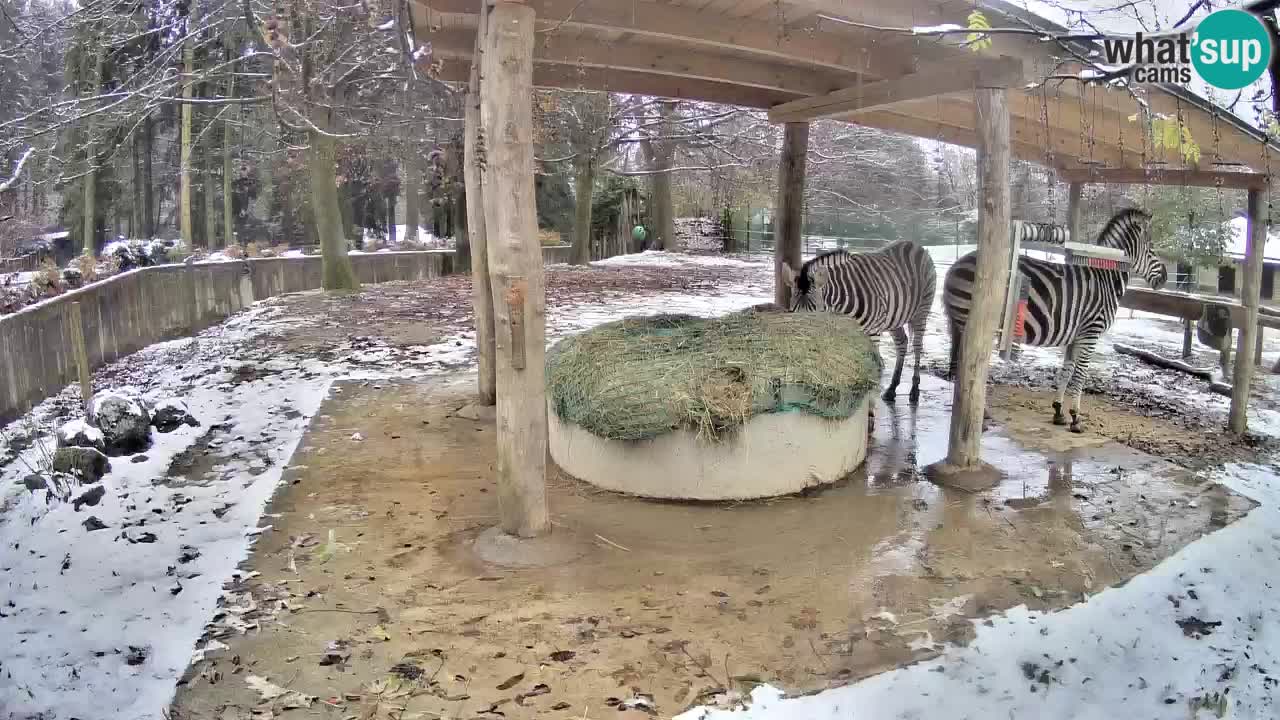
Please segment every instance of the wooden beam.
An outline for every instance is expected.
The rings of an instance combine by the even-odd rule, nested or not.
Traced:
[[[764,109],[800,96],[795,93],[692,79],[674,77],[629,71],[594,68],[580,69],[563,65],[539,65],[534,67],[533,84],[539,88],[558,88],[639,94],[681,100],[694,100],[719,103],[747,108]],[[465,82],[469,75],[468,60],[446,60],[439,79],[451,82]]]
[[[497,480],[502,531],[527,538],[549,531],[545,481],[548,427],[544,377],[545,335],[545,287],[535,208],[532,103],[534,12],[529,5],[500,1],[490,9],[481,56],[481,118],[485,144],[485,169],[481,175],[496,331],[497,441]]]
[[[483,185],[484,159],[478,154],[481,113],[480,59],[482,55],[477,51],[470,66],[468,88],[464,101],[464,180],[466,195],[467,230],[470,248],[473,303],[478,355],[478,402],[489,407],[496,403],[495,350],[494,310],[485,227],[485,213],[483,199]],[[487,12],[480,17],[480,29],[472,38],[473,45],[479,50],[484,34]],[[409,198],[407,202],[416,203],[418,198]]]
[[[1243,435],[1247,430],[1247,412],[1255,364],[1254,347],[1258,331],[1259,308],[1264,252],[1267,237],[1265,221],[1263,191],[1251,188],[1248,194],[1248,218],[1249,236],[1245,262],[1241,301],[1244,311],[1243,322],[1240,327],[1233,379],[1229,427],[1232,432]]]
[[[785,262],[795,271],[799,271],[802,261],[803,212],[809,131],[809,123],[787,123],[784,128],[784,138],[779,169],[777,206],[775,216],[775,303],[782,308],[790,308],[790,289],[783,280],[782,266]]]
[[[1084,183],[1076,182],[1070,182],[1069,189],[1067,217],[1068,234],[1070,241],[1080,243],[1085,242],[1082,235],[1082,211],[1081,202]]]
[[[1218,187],[1220,182],[1222,188],[1233,189],[1265,190],[1269,182],[1268,176],[1262,173],[1160,168],[1142,169],[1108,168],[1065,170],[1059,172],[1060,179],[1072,183],[1139,184],[1208,187]]]
[[[793,101],[770,109],[770,121],[776,123],[807,121],[868,111],[900,103],[986,87],[1007,87],[1021,85],[1023,81],[1022,62],[1015,58],[989,58],[976,56],[969,65],[944,67],[932,65],[900,77],[834,91],[825,95]]]
[[[581,68],[629,71],[677,78],[731,83],[739,86],[772,90],[794,95],[823,93],[852,81],[857,76],[853,73],[791,66],[754,58],[726,58],[723,54],[673,46],[631,42],[608,44],[595,40],[551,35],[539,40],[535,48],[535,68],[545,65],[567,66],[575,71]],[[431,36],[433,54],[442,58],[467,59],[473,51],[475,33],[466,28],[441,31]]]
[[[1010,165],[1008,91],[1001,89],[978,89],[976,93],[975,125],[979,136],[977,159],[981,198],[979,209],[978,246],[972,297],[959,355],[958,376],[955,380],[947,464],[961,471],[981,468],[980,448],[986,393],[986,385],[993,337],[1001,310],[999,299],[1004,295],[1010,251],[1008,236],[1011,218],[1009,177]]]
[[[543,30],[565,27],[595,32],[625,32],[633,36],[730,51],[737,56],[752,55],[798,64],[869,74],[876,77],[893,77],[912,71],[915,61],[914,46],[920,41],[859,43],[835,34],[798,32],[780,33],[775,25],[744,17],[734,17],[663,3],[643,3],[639,6],[614,0],[529,0],[527,4],[535,9]],[[418,0],[417,4],[441,13],[471,15],[476,13],[479,0]],[[433,39],[423,31],[420,40],[425,43]],[[733,63],[735,58],[726,56],[725,63]],[[424,22],[417,26],[424,30],[428,25]]]

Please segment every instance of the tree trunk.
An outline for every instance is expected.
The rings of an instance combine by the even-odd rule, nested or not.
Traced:
[[[386,193],[385,201],[386,207],[386,221],[388,242],[394,246],[398,241],[396,210],[397,204],[397,193]]]
[[[233,143],[231,118],[229,117],[223,121],[223,166],[222,170],[223,214],[223,234],[224,246],[236,245],[237,241],[235,231],[233,180],[234,173],[232,151]],[[234,95],[234,76],[230,81],[231,85],[229,95]],[[229,116],[232,111],[227,111]]]
[[[574,165],[575,173],[575,199],[576,207],[574,236],[571,256],[573,265],[587,265],[591,260],[591,242],[592,204],[595,173],[595,159],[583,153]]]
[[[480,26],[477,35],[475,57],[471,68],[468,88],[464,102],[464,150],[463,173],[467,205],[467,229],[473,292],[473,302],[478,358],[478,401],[483,405],[494,405],[496,400],[494,306],[489,268],[483,196],[483,177],[486,167],[480,112],[480,53],[486,32],[487,12],[482,9],[479,19]],[[410,202],[416,204],[418,197],[411,197]]]
[[[88,138],[86,144],[86,157],[87,171],[82,183],[83,195],[82,221],[83,243],[83,253],[91,257],[96,257],[97,217],[96,199],[97,183],[97,161],[95,144],[97,124],[94,116],[88,121]],[[103,63],[103,56],[101,48],[96,48],[93,54],[90,82],[90,91],[96,93],[101,86]]]
[[[145,144],[143,159],[143,191],[144,219],[142,234],[145,239],[151,239],[155,237],[156,232],[156,215],[157,209],[154,201],[153,180],[153,170],[152,166],[154,142],[154,122],[152,116],[149,112],[144,121],[144,128],[143,133]]]
[[[183,86],[181,94],[184,101],[181,105],[180,152],[180,182],[179,213],[180,235],[190,248],[196,248],[192,212],[192,170],[191,166],[192,152],[192,124],[194,107],[190,100],[193,96],[194,86],[194,44],[189,36],[183,42]]]
[[[669,149],[660,146],[654,149],[655,165],[652,169],[656,172],[651,177],[651,208],[654,236],[650,241],[651,246],[664,251],[673,251],[677,248],[674,227],[671,168],[672,154]]]
[[[547,533],[550,528],[546,498],[547,412],[544,376],[545,340],[545,293],[542,253],[537,237],[534,178],[532,91],[534,12],[530,5],[501,1],[492,8],[482,58],[481,114],[489,168],[483,173],[485,226],[490,238],[489,253],[496,332],[497,421],[497,479],[502,532],[527,538]]]
[[[810,127],[808,123],[786,123],[784,127],[784,135],[778,180],[778,196],[775,221],[775,303],[782,308],[790,308],[790,289],[783,279],[782,270],[784,263],[798,272],[802,264],[803,205],[807,165],[807,152]]]
[[[205,236],[205,246],[211,250],[215,250],[224,247],[217,233],[217,216],[215,212],[216,188],[220,183],[214,169],[214,149],[212,145],[212,133],[206,132],[206,136],[210,140],[203,145],[202,152],[204,156],[203,206],[204,214]]]
[[[980,446],[986,394],[986,384],[993,338],[1001,311],[999,299],[1005,295],[1009,262],[1010,187],[1009,183],[1010,153],[1008,91],[1001,89],[977,89],[976,96],[977,161],[981,192],[979,211],[978,250],[971,306],[960,347],[958,375],[955,379],[949,450],[946,463],[959,470],[973,470],[981,466]]]
[[[419,202],[418,198],[419,190],[420,171],[416,157],[411,154],[409,161],[404,164],[404,176],[406,227],[406,241],[418,242],[420,233]]]
[[[322,285],[324,289],[354,291],[359,289],[359,283],[355,275],[347,250],[347,241],[344,235],[336,179],[336,143],[334,137],[312,130],[309,134],[308,165],[312,195],[311,200],[315,230],[320,242],[322,254]]]
[[[1247,414],[1254,369],[1254,347],[1259,330],[1258,326],[1260,293],[1267,231],[1263,214],[1264,202],[1261,191],[1251,189],[1248,193],[1248,240],[1240,299],[1244,310],[1244,320],[1239,332],[1232,386],[1233,390],[1229,418],[1229,428],[1234,434],[1243,435],[1247,430]]]
[[[142,203],[142,191],[143,179],[141,167],[141,138],[135,135],[131,143],[132,167],[132,196],[129,235],[134,238],[146,238],[143,229],[144,225],[145,209]]]

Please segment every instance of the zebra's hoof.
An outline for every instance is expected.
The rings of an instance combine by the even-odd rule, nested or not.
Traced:
[[[884,402],[888,403],[893,403],[896,399],[896,389],[892,388],[885,390],[881,397]]]

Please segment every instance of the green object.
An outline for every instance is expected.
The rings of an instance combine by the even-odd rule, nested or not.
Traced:
[[[1269,34],[1261,18],[1240,9],[1223,9],[1209,14],[1196,26],[1194,38],[1191,42],[1191,59],[1196,70],[1209,85],[1226,90],[1235,90],[1243,88],[1257,81],[1267,69],[1273,51]]]
[[[642,242],[646,239],[647,235],[645,228],[641,225],[638,225],[633,228],[632,235],[633,241],[638,242]]]
[[[563,420],[577,425],[602,438],[622,440],[650,439],[681,428],[695,429],[703,440],[717,441],[756,415],[797,410],[827,418],[849,418],[866,395],[877,388],[883,365],[876,348],[853,319],[832,313],[791,313],[753,309],[713,319],[674,314],[632,318],[609,323],[559,341],[548,353],[546,369],[547,389],[553,411]]]

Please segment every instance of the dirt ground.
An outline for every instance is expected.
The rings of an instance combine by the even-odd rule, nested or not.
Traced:
[[[208,636],[226,644],[191,666],[174,702],[172,717],[226,720],[253,717],[415,718],[669,717],[696,703],[726,702],[764,681],[798,692],[838,685],[937,654],[944,642],[966,642],[973,632],[969,621],[1018,605],[1047,610],[1060,609],[1146,570],[1190,541],[1243,516],[1251,503],[1186,470],[1094,435],[1083,441],[1042,419],[1013,438],[997,426],[984,437],[984,457],[994,458],[1006,480],[981,495],[945,490],[924,481],[920,469],[945,453],[950,386],[927,376],[920,408],[879,406],[874,446],[864,470],[837,486],[800,497],[736,504],[661,503],[605,493],[558,474],[549,483],[555,536],[585,549],[583,557],[556,567],[519,570],[483,564],[472,548],[477,534],[496,523],[492,423],[457,415],[472,395],[473,375],[409,382],[345,382],[335,387],[294,456],[243,578],[233,584]]]

